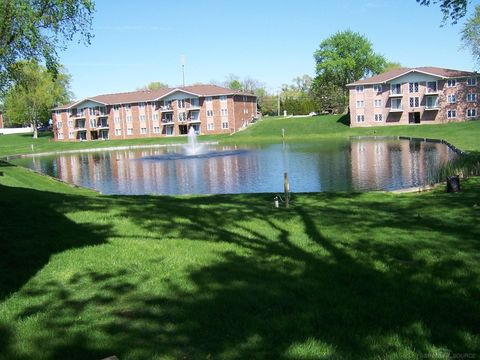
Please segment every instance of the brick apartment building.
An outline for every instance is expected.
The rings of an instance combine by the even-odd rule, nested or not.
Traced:
[[[198,134],[208,134],[231,133],[247,126],[256,115],[257,107],[256,96],[249,94],[213,85],[198,85],[183,87],[100,95],[88,98],[69,104],[54,108],[52,116],[54,136],[55,140],[64,141],[73,141],[105,139],[122,139],[148,137],[174,136],[187,134],[190,127],[194,128]]]
[[[470,120],[478,117],[479,93],[478,74],[474,72],[461,71],[434,67],[419,67],[417,68],[398,68],[369,78],[363,79],[347,85],[349,89],[350,127],[359,127],[389,125],[428,124]]]
[[[2,111],[0,111],[0,129],[4,127],[3,116]]]

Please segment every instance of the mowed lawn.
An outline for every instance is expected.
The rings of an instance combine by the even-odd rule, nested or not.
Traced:
[[[423,194],[344,193],[293,194],[290,209],[273,209],[273,194],[194,196],[102,196],[88,190],[76,188],[2,162],[0,170],[0,359],[100,359],[114,354],[121,359],[440,359],[480,356],[480,178],[462,182],[462,193],[446,194],[442,188]],[[406,128],[402,135],[432,137],[435,132],[465,150],[478,151],[478,122],[468,122],[453,130],[450,126]],[[272,119],[262,121],[254,127],[225,140],[256,138],[262,142],[298,119]],[[332,117],[302,119],[286,131],[287,137],[311,120],[330,137],[356,134]],[[360,129],[363,134],[388,130]],[[312,131],[306,138],[322,137]],[[402,129],[390,128],[393,135]]]

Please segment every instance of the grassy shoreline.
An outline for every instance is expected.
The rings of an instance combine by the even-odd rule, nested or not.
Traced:
[[[271,194],[188,196],[104,196],[87,189],[77,188],[0,161],[0,359],[100,359],[115,354],[121,359],[401,359],[448,358],[453,354],[480,354],[480,268],[480,177],[462,182],[462,193],[448,194],[441,189],[421,194],[394,194],[381,192],[293,194],[291,209],[274,209]],[[479,121],[457,126],[389,130],[411,136],[439,134],[463,150],[478,151]],[[276,140],[280,128],[287,128],[287,141],[300,138],[300,124],[311,125],[308,118],[294,124],[285,119],[269,119],[223,141],[251,142]],[[370,134],[377,129],[347,129],[333,118],[312,119],[318,128],[344,129],[307,138],[314,140]],[[40,141],[39,151],[59,145]],[[0,136],[0,155],[9,152]],[[16,150],[29,145],[17,141]]]

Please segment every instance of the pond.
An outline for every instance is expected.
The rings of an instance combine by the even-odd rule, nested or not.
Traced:
[[[184,156],[182,146],[176,146],[96,152],[73,153],[19,158],[11,162],[52,176],[69,183],[97,190],[104,194],[164,194],[168,195],[187,194],[209,194],[282,192],[284,172],[288,173],[291,192],[391,190],[425,185],[435,180],[439,167],[455,157],[455,153],[444,144],[431,142],[388,139],[375,140],[367,139],[346,140],[299,143],[281,143],[238,148],[234,147],[208,145],[206,155]]]

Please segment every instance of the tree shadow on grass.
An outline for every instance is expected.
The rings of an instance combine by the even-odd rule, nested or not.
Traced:
[[[67,218],[63,212],[68,208],[87,209],[92,205],[87,197],[74,196],[28,189],[4,186],[0,186],[0,206],[2,213],[0,220],[0,300],[16,291],[49,262],[50,257],[65,250],[103,243],[111,230],[110,225],[100,225],[78,224]]]
[[[289,210],[274,210],[268,204],[272,195],[196,197],[192,198],[145,197],[140,201],[129,198],[113,198],[140,227],[149,231],[152,240],[184,239],[214,244],[231,243],[238,251],[212,246],[212,252],[217,252],[218,259],[207,264],[190,263],[184,271],[171,274],[167,279],[136,269],[98,272],[94,270],[79,272],[69,280],[68,287],[63,283],[38,284],[38,289],[24,295],[37,298],[37,305],[23,310],[19,317],[44,316],[42,331],[32,337],[33,349],[42,349],[44,358],[57,358],[68,354],[69,359],[115,355],[127,359],[160,358],[203,359],[208,358],[251,359],[343,358],[425,358],[442,353],[446,359],[448,351],[465,354],[480,352],[479,331],[480,316],[478,271],[469,269],[468,259],[457,258],[447,259],[456,247],[454,236],[470,250],[478,250],[478,228],[472,220],[475,214],[469,203],[478,195],[468,193],[457,198],[439,194],[437,199],[400,197],[396,203],[368,198],[359,202],[360,194],[324,194],[299,197]],[[399,242],[394,237],[405,229],[419,235],[416,241]],[[392,237],[378,238],[372,227],[389,227]],[[458,207],[450,216],[434,213],[433,208],[448,209],[448,205]],[[425,218],[424,223],[411,215],[413,208]],[[422,252],[434,252],[439,259],[422,256]],[[89,289],[88,295],[79,296],[83,289]],[[458,222],[460,215],[470,226]],[[344,228],[344,235],[331,229]],[[445,242],[439,241],[438,234],[444,234]]]
[[[345,114],[338,119],[337,122],[342,124],[346,126],[350,126],[350,117],[349,113],[347,114]]]

